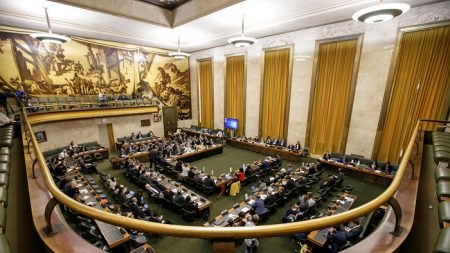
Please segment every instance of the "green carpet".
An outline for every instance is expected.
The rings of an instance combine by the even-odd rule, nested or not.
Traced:
[[[234,169],[238,168],[244,163],[252,162],[267,157],[264,155],[228,146],[224,146],[224,153],[190,163],[192,165],[201,168],[205,167],[205,171],[209,173],[213,170],[215,176],[228,172],[230,167]],[[208,240],[200,239],[182,239],[173,237],[152,235],[148,238],[151,245],[159,252],[212,252],[212,245]],[[353,207],[355,207],[365,203],[377,196],[384,191],[385,187],[374,183],[366,182],[358,178],[354,178],[347,175],[344,181],[344,185],[349,184],[354,186],[353,194],[359,196]],[[242,188],[239,194],[235,197],[227,196],[218,197],[214,194],[206,197],[213,202],[210,209],[211,217],[219,215],[221,211],[231,208],[233,204],[243,201],[246,193],[251,194],[250,185]],[[267,252],[275,252],[280,253],[293,251],[293,245],[288,237],[261,238],[258,252],[262,253]],[[139,188],[125,178],[120,170],[113,170],[109,160],[106,160],[97,164],[97,168],[101,173],[116,177],[119,184],[126,185],[130,190],[137,191]],[[201,226],[205,221],[201,220],[189,223],[181,219],[181,216],[170,210],[167,210],[158,204],[150,202],[147,197],[145,202],[149,203],[151,210],[163,214],[166,218],[176,224]],[[288,201],[284,206],[280,208],[265,221],[264,224],[276,224],[280,222],[290,203]],[[321,181],[318,181],[310,190],[315,193],[319,188]],[[327,208],[329,203],[325,202],[318,210],[320,212]],[[331,171],[325,170],[324,175],[335,173],[335,169]],[[286,167],[290,162],[285,160],[281,167]],[[243,252],[243,247],[236,248],[236,252]],[[300,164],[293,164],[295,168]],[[291,202],[297,201],[294,197]]]

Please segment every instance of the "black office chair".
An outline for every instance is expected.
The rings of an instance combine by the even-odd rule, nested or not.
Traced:
[[[207,195],[209,195],[213,193],[215,189],[214,187],[209,187],[203,186],[203,192]]]
[[[193,178],[186,177],[188,178],[186,178],[188,184],[192,186],[195,186],[195,182]]]
[[[83,156],[83,158],[86,164],[87,163],[92,163],[93,161],[92,157],[90,156],[92,155],[87,154]]]
[[[98,152],[93,154],[95,155],[94,156],[95,160],[99,161],[97,160],[103,160],[104,158],[102,154]]]
[[[250,182],[247,176],[246,178],[245,178],[240,182],[241,184],[241,186],[245,186],[249,184]]]
[[[271,214],[272,212],[272,214],[276,212],[276,207],[277,203],[275,202],[274,202],[269,205],[265,205],[265,209],[266,208],[268,209]]]
[[[161,199],[162,205],[165,209],[173,209],[173,202],[168,199],[164,198]]]
[[[185,209],[182,209],[182,219],[188,222],[191,222],[195,220],[196,214],[197,214],[195,210],[189,211]]]
[[[173,208],[176,213],[182,213],[183,211],[184,206],[181,204],[177,203],[173,201],[172,200],[173,206]]]

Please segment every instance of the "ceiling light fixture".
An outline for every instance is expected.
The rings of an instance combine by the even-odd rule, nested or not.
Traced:
[[[180,47],[180,39],[178,35],[178,51],[172,52],[171,51],[168,55],[175,58],[176,59],[183,59],[190,56],[190,54],[189,53],[181,52]]]
[[[228,39],[228,42],[233,45],[239,47],[248,47],[252,45],[257,42],[257,39],[250,37],[245,37],[244,34],[244,15],[242,15],[242,32],[240,37],[236,37]]]
[[[353,14],[352,18],[357,21],[368,23],[378,23],[387,21],[396,17],[406,12],[410,9],[410,5],[403,3],[385,3],[381,0],[380,4],[366,8],[360,10]]]
[[[52,33],[52,29],[51,28],[47,10],[47,7],[44,7],[45,11],[46,19],[48,27],[49,32],[47,33],[36,33],[30,34],[30,36],[43,42],[47,42],[51,43],[60,44],[65,43],[71,40],[69,37],[62,35]]]

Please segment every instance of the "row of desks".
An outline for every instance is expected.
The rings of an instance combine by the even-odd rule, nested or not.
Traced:
[[[383,172],[379,170],[372,170],[362,167],[353,166],[349,164],[345,164],[337,162],[333,160],[318,159],[323,164],[329,165],[335,167],[341,168],[371,175],[375,175],[376,176],[381,177],[392,180],[394,177],[394,175]]]
[[[128,140],[128,145],[134,144],[140,146],[138,145],[144,144],[148,145],[146,144],[157,142],[158,140],[158,142],[163,140],[163,138],[159,137],[145,137],[147,138],[138,139]],[[126,144],[124,143],[117,142],[115,143],[117,151],[120,151],[122,146]]]
[[[222,140],[224,138],[223,136],[213,135],[207,133],[203,133],[199,131],[194,130],[190,128],[182,128],[181,130],[190,135],[198,136],[201,135],[205,137],[207,137],[211,139],[217,139]]]
[[[301,157],[304,156],[302,151],[292,151],[284,147],[274,146],[266,144],[255,143],[251,142],[236,140],[238,139],[227,138],[226,140],[229,145],[239,148],[244,149],[255,152],[273,156],[280,155],[284,159],[289,160],[295,162],[299,162]]]
[[[206,149],[205,149],[172,157],[172,159],[180,160],[184,162],[191,162],[197,160],[217,154],[223,153],[223,145],[215,145],[211,147]],[[141,162],[148,162],[149,160],[149,151],[145,151],[147,152],[137,152],[127,156],[126,157],[130,158],[134,158],[140,161]],[[121,158],[117,157],[111,157],[110,161],[114,168],[117,168],[119,162]]]
[[[247,214],[252,209],[252,205],[254,201],[251,196],[248,200],[242,202],[238,205],[235,204],[232,208],[228,209],[228,213],[224,215],[222,214],[219,215],[212,220],[203,224],[205,226],[211,227],[216,226],[228,226],[228,220],[231,219],[235,222],[239,220],[238,213],[242,211]],[[275,194],[280,193],[282,188],[286,180],[285,178],[277,182],[267,187],[272,189],[269,189]],[[304,172],[301,168],[290,174],[290,176],[294,181],[298,181]],[[265,192],[261,191],[257,191],[254,195],[260,195],[261,199],[265,200],[267,196]]]
[[[329,232],[330,228],[324,228],[324,229],[313,231],[308,234],[307,239],[317,245],[321,247],[323,247],[327,240],[328,230]],[[336,209],[336,213],[341,213],[349,210],[353,204],[356,200],[356,196],[345,193],[342,193],[346,200],[345,203],[341,204],[340,203],[340,207]]]
[[[109,202],[105,199],[97,200],[99,197],[93,190],[89,185],[85,178],[77,170],[71,169],[68,173],[69,178],[77,178],[76,180],[81,197],[87,205],[100,210],[108,212],[111,210],[106,206],[102,207],[102,203],[103,205]],[[95,223],[110,249],[113,248],[130,240],[130,235],[123,228],[122,230],[116,226],[94,219]]]
[[[159,185],[165,189],[169,189],[170,188],[172,192],[176,194],[178,190],[182,192],[183,197],[186,198],[187,196],[191,196],[191,201],[197,203],[198,208],[198,212],[201,212],[209,208],[212,202],[204,197],[198,194],[197,194],[183,186],[181,183],[173,181],[165,176],[161,175],[159,176],[158,176],[156,180]]]

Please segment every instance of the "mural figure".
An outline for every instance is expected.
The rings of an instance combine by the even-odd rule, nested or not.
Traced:
[[[151,100],[158,104],[178,107],[179,119],[191,119],[191,99],[188,60],[176,60],[170,57],[166,53],[149,48],[135,46],[135,49],[126,49],[128,45],[119,47],[117,43],[111,46],[106,42],[88,42],[76,39],[61,45],[41,42],[25,34],[6,32],[0,32],[0,84],[4,89],[13,90],[21,90],[31,95],[95,95],[102,91],[108,99],[117,99],[120,95],[138,99],[146,99]]]

